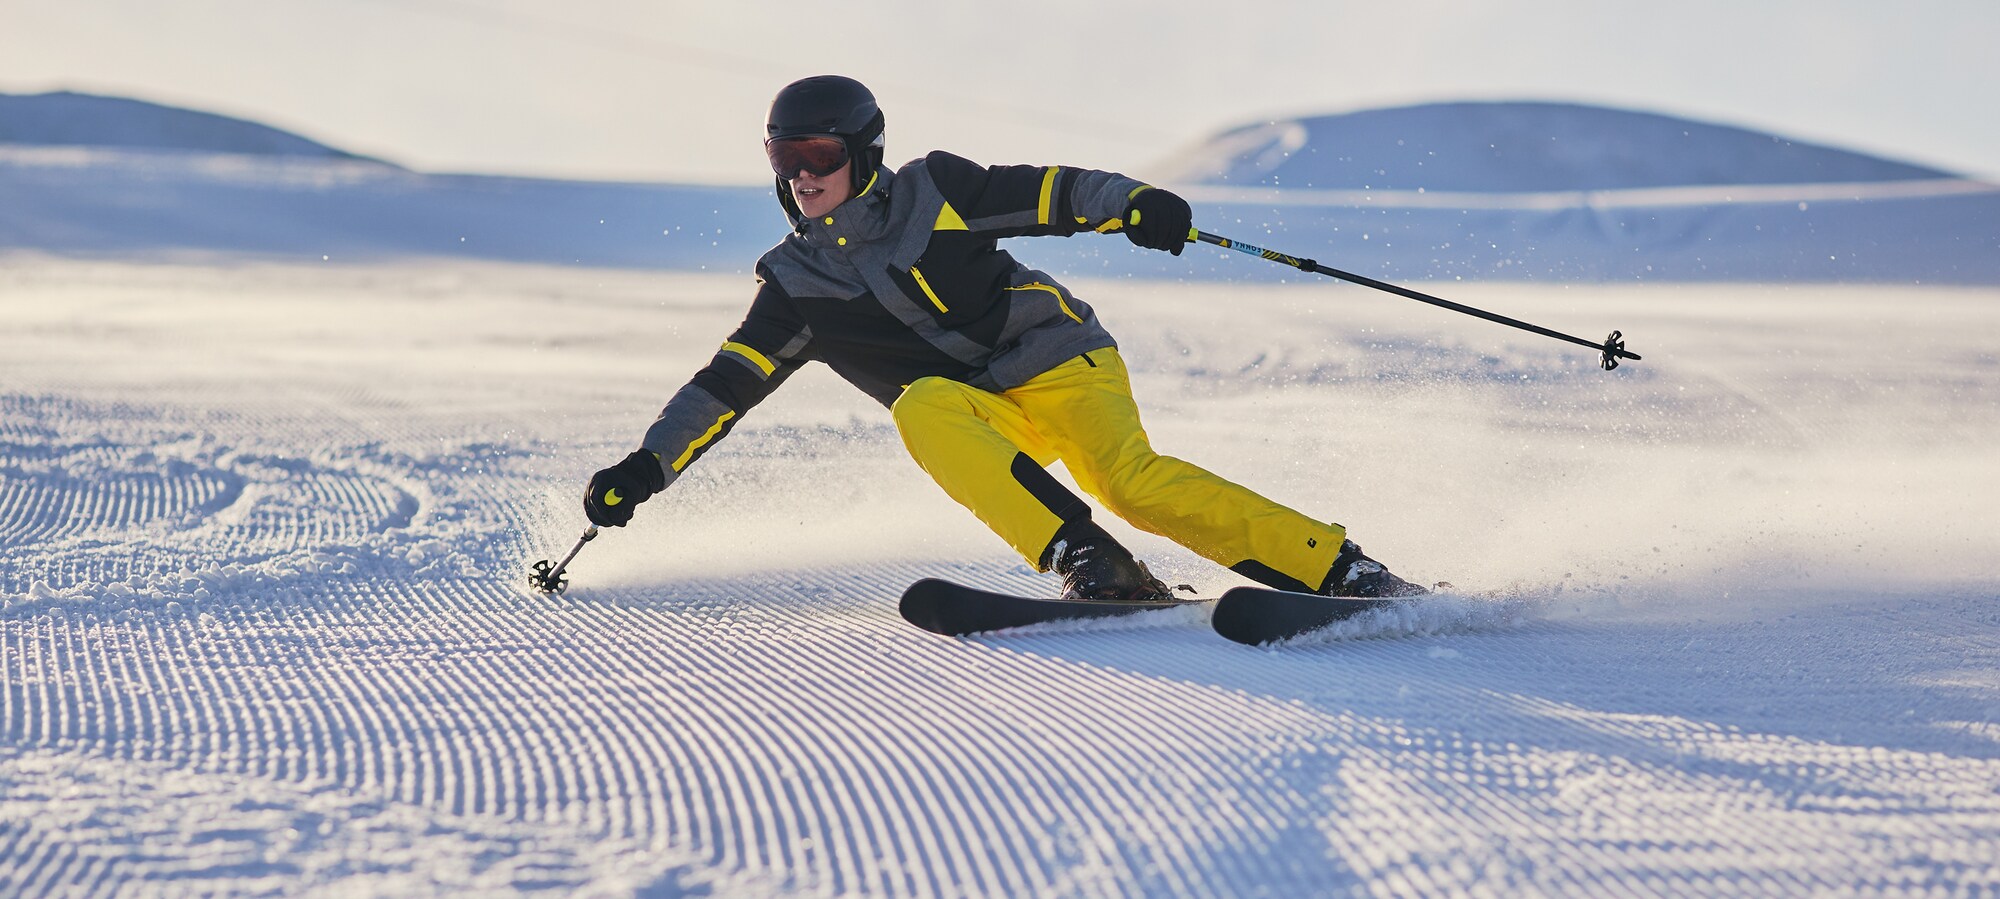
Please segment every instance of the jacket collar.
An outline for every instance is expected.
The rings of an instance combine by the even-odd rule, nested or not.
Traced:
[[[833,210],[817,218],[802,218],[796,223],[795,233],[814,249],[839,251],[856,249],[861,245],[885,237],[890,230],[889,199],[895,175],[887,167],[878,166],[873,176],[860,193],[842,203]]]

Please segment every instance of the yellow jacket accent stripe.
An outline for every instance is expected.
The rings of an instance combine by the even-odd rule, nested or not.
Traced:
[[[967,231],[969,228],[959,213],[947,202],[942,207],[939,212],[933,228],[934,231]]]
[[[684,452],[673,464],[672,468],[677,473],[683,470],[692,460],[695,453],[714,439],[721,431],[726,423],[736,415],[736,411],[727,411],[722,414],[711,428],[699,438],[690,444]]]
[[[722,346],[720,351],[736,354],[750,362],[755,366],[767,377],[773,374],[776,366],[765,356],[753,348],[739,342],[726,342]]]
[[[1049,223],[1054,185],[1059,170],[1059,166],[1048,166],[1041,184],[1038,208],[1038,224],[1045,225]]]
[[[1082,323],[1082,319],[1073,312],[1066,302],[1061,292],[1052,286],[1038,282],[1034,282],[1016,287],[1008,287],[1007,290],[1044,290],[1055,296],[1063,313],[1078,323]]]
[[[912,266],[910,272],[918,286],[936,307],[942,312],[949,312],[947,307],[929,285],[920,270]]]

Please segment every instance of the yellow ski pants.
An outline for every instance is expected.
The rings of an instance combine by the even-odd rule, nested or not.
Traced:
[[[1341,525],[1319,522],[1187,462],[1155,453],[1142,427],[1124,363],[1114,348],[1081,355],[1016,388],[996,394],[948,379],[927,376],[910,385],[892,407],[894,421],[912,457],[955,500],[965,506],[1041,571],[1044,552],[1062,524],[1089,516],[1089,508],[1043,469],[1060,459],[1077,484],[1105,508],[1136,527],[1167,538],[1259,582],[1287,589],[1318,589],[1346,536]]]

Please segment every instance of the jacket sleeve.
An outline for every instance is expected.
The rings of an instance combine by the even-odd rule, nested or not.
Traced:
[[[811,333],[789,299],[760,265],[760,289],[747,316],[705,367],[672,397],[646,433],[641,445],[658,456],[668,484],[672,483],[684,469],[728,435],[743,415],[769,395],[810,358]]]
[[[1118,173],[1062,166],[983,166],[940,150],[925,157],[926,168],[946,201],[940,216],[940,229],[959,223],[977,236],[989,238],[1073,234],[1085,231],[1117,231],[1132,196],[1150,186]],[[947,222],[955,214],[957,222]]]

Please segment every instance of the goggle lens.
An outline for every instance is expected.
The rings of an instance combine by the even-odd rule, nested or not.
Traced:
[[[774,171],[778,176],[788,179],[796,177],[801,170],[817,177],[824,177],[837,171],[849,161],[846,142],[840,138],[825,136],[807,136],[774,139],[766,142],[766,150]]]

